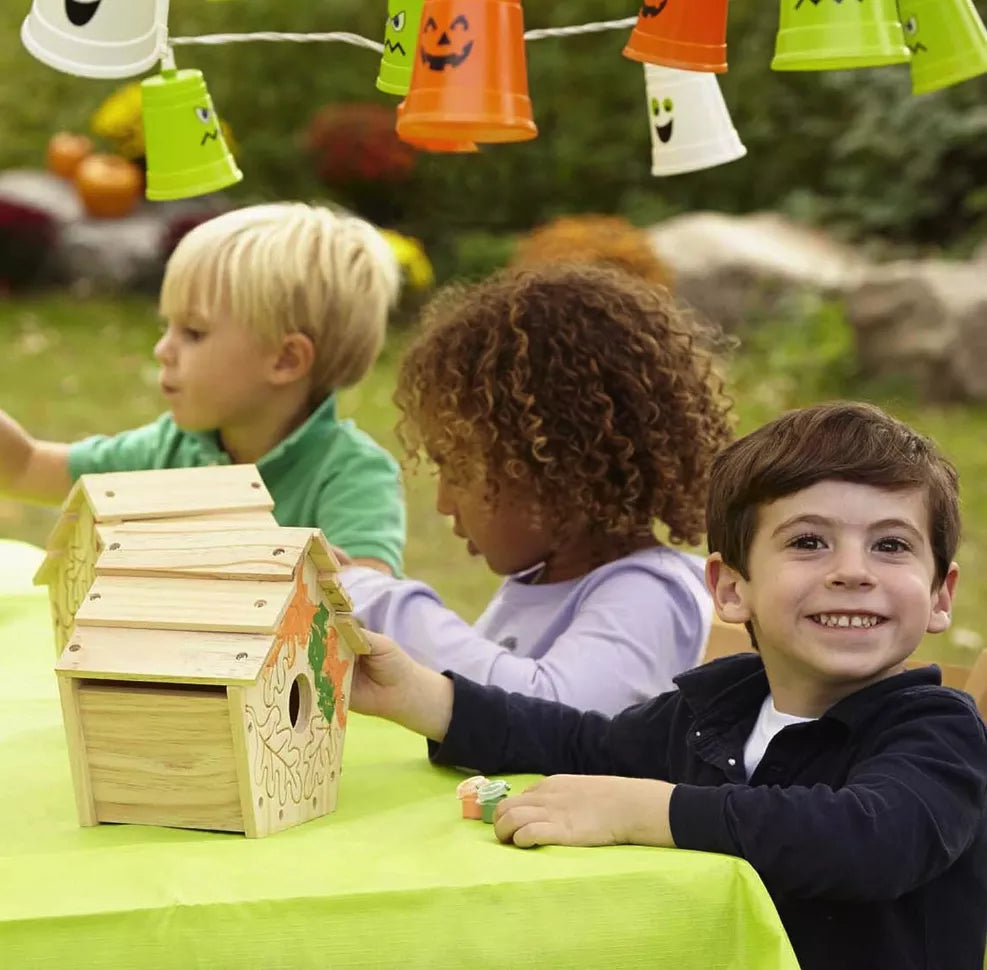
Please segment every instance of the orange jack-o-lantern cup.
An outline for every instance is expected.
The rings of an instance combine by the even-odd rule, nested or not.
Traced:
[[[399,139],[421,151],[432,153],[460,154],[467,153],[478,153],[479,149],[475,142],[467,140],[434,139],[428,138],[424,139],[406,136],[402,136],[398,130]],[[397,117],[399,124],[405,109],[405,102],[401,101],[397,107]]]
[[[636,25],[622,53],[630,59],[679,69],[721,74],[727,70],[726,51],[727,0],[643,0]]]
[[[397,121],[397,133],[403,139],[488,143],[512,142],[533,139],[537,134],[528,93],[522,10],[519,0],[425,0],[423,8],[409,91]]]

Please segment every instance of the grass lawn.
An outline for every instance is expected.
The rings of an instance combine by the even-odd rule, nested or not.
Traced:
[[[959,557],[962,573],[953,629],[947,635],[927,638],[920,651],[928,657],[948,662],[968,662],[971,651],[984,647],[987,624],[987,407],[918,405],[903,388],[866,386],[852,379],[852,341],[838,313],[822,306],[797,323],[768,324],[753,333],[729,365],[730,385],[737,404],[740,432],[746,431],[785,408],[839,396],[863,398],[878,403],[936,439],[961,470],[965,534]],[[110,433],[154,419],[162,408],[150,351],[159,329],[154,305],[141,299],[76,300],[64,295],[0,301],[0,406],[37,436],[67,441],[96,432]],[[452,535],[449,524],[434,511],[432,478],[422,472],[407,479],[409,534],[406,561],[408,573],[435,586],[451,606],[470,619],[476,616],[497,584],[478,560],[468,559],[463,544]],[[395,411],[390,399],[401,338],[395,335],[375,371],[361,386],[342,395],[341,411],[391,449],[397,450],[393,431]],[[54,510],[30,507],[0,497],[0,535],[42,544],[54,519]]]

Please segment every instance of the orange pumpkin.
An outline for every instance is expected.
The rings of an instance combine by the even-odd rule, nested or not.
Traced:
[[[75,173],[75,185],[89,216],[104,218],[119,218],[132,212],[142,195],[144,184],[143,173],[139,167],[120,156],[105,154],[91,154],[80,163]]]
[[[61,131],[52,136],[48,143],[46,159],[47,167],[49,171],[64,178],[72,178],[79,165],[93,150],[93,142],[84,135]]]

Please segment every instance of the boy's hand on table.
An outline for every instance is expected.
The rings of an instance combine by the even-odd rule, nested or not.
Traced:
[[[574,846],[592,846],[616,844],[633,844],[674,847],[669,824],[669,803],[673,786],[668,782],[612,776],[554,775],[546,778],[517,796],[504,799],[495,810],[495,831],[498,839],[523,847],[552,844]]]

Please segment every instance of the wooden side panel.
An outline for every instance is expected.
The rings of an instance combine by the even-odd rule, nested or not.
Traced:
[[[67,647],[56,665],[56,671],[70,677],[90,679],[116,679],[140,682],[166,682],[176,684],[211,684],[218,685],[254,683],[273,645],[272,634],[245,634],[175,630],[137,629],[120,627],[76,626],[73,630]]]
[[[96,826],[99,821],[96,810],[86,757],[86,749],[79,707],[79,682],[58,676],[58,684],[72,780],[80,826]]]
[[[75,622],[75,616],[95,577],[95,564],[98,554],[98,543],[90,510],[83,503],[79,507],[73,530],[62,552],[55,561],[55,573],[48,588],[52,612],[56,656],[61,655]]]
[[[241,814],[244,821],[244,834],[251,839],[268,835],[268,829],[258,827],[266,821],[262,797],[259,805],[254,802],[255,795],[251,777],[251,753],[245,708],[245,693],[242,687],[230,687],[227,691],[228,708],[232,738]]]
[[[254,465],[231,465],[183,469],[175,469],[84,475],[80,480],[97,521],[171,517],[178,515],[197,515],[258,509],[271,510],[274,502]]]
[[[322,596],[316,565],[308,558],[296,577],[296,592],[275,636],[275,644],[257,684],[241,689],[250,772],[250,803],[257,835],[269,834],[331,812],[336,806],[354,655],[337,633],[333,608]]]
[[[310,541],[310,530],[286,528],[253,529],[246,527],[231,531],[202,531],[186,529],[183,520],[176,520],[169,531],[145,532],[112,531],[112,539],[100,555],[96,568],[97,575],[163,576],[196,578],[273,580],[290,581],[294,570]]]
[[[97,576],[76,615],[76,625],[217,631],[240,633],[273,633],[290,598],[292,586],[289,582],[255,581],[229,581],[216,579],[160,578],[145,578],[125,576]]]
[[[219,688],[168,688],[82,682],[78,688],[80,716],[96,814],[100,822],[122,822],[225,831],[244,831],[226,692]]]

